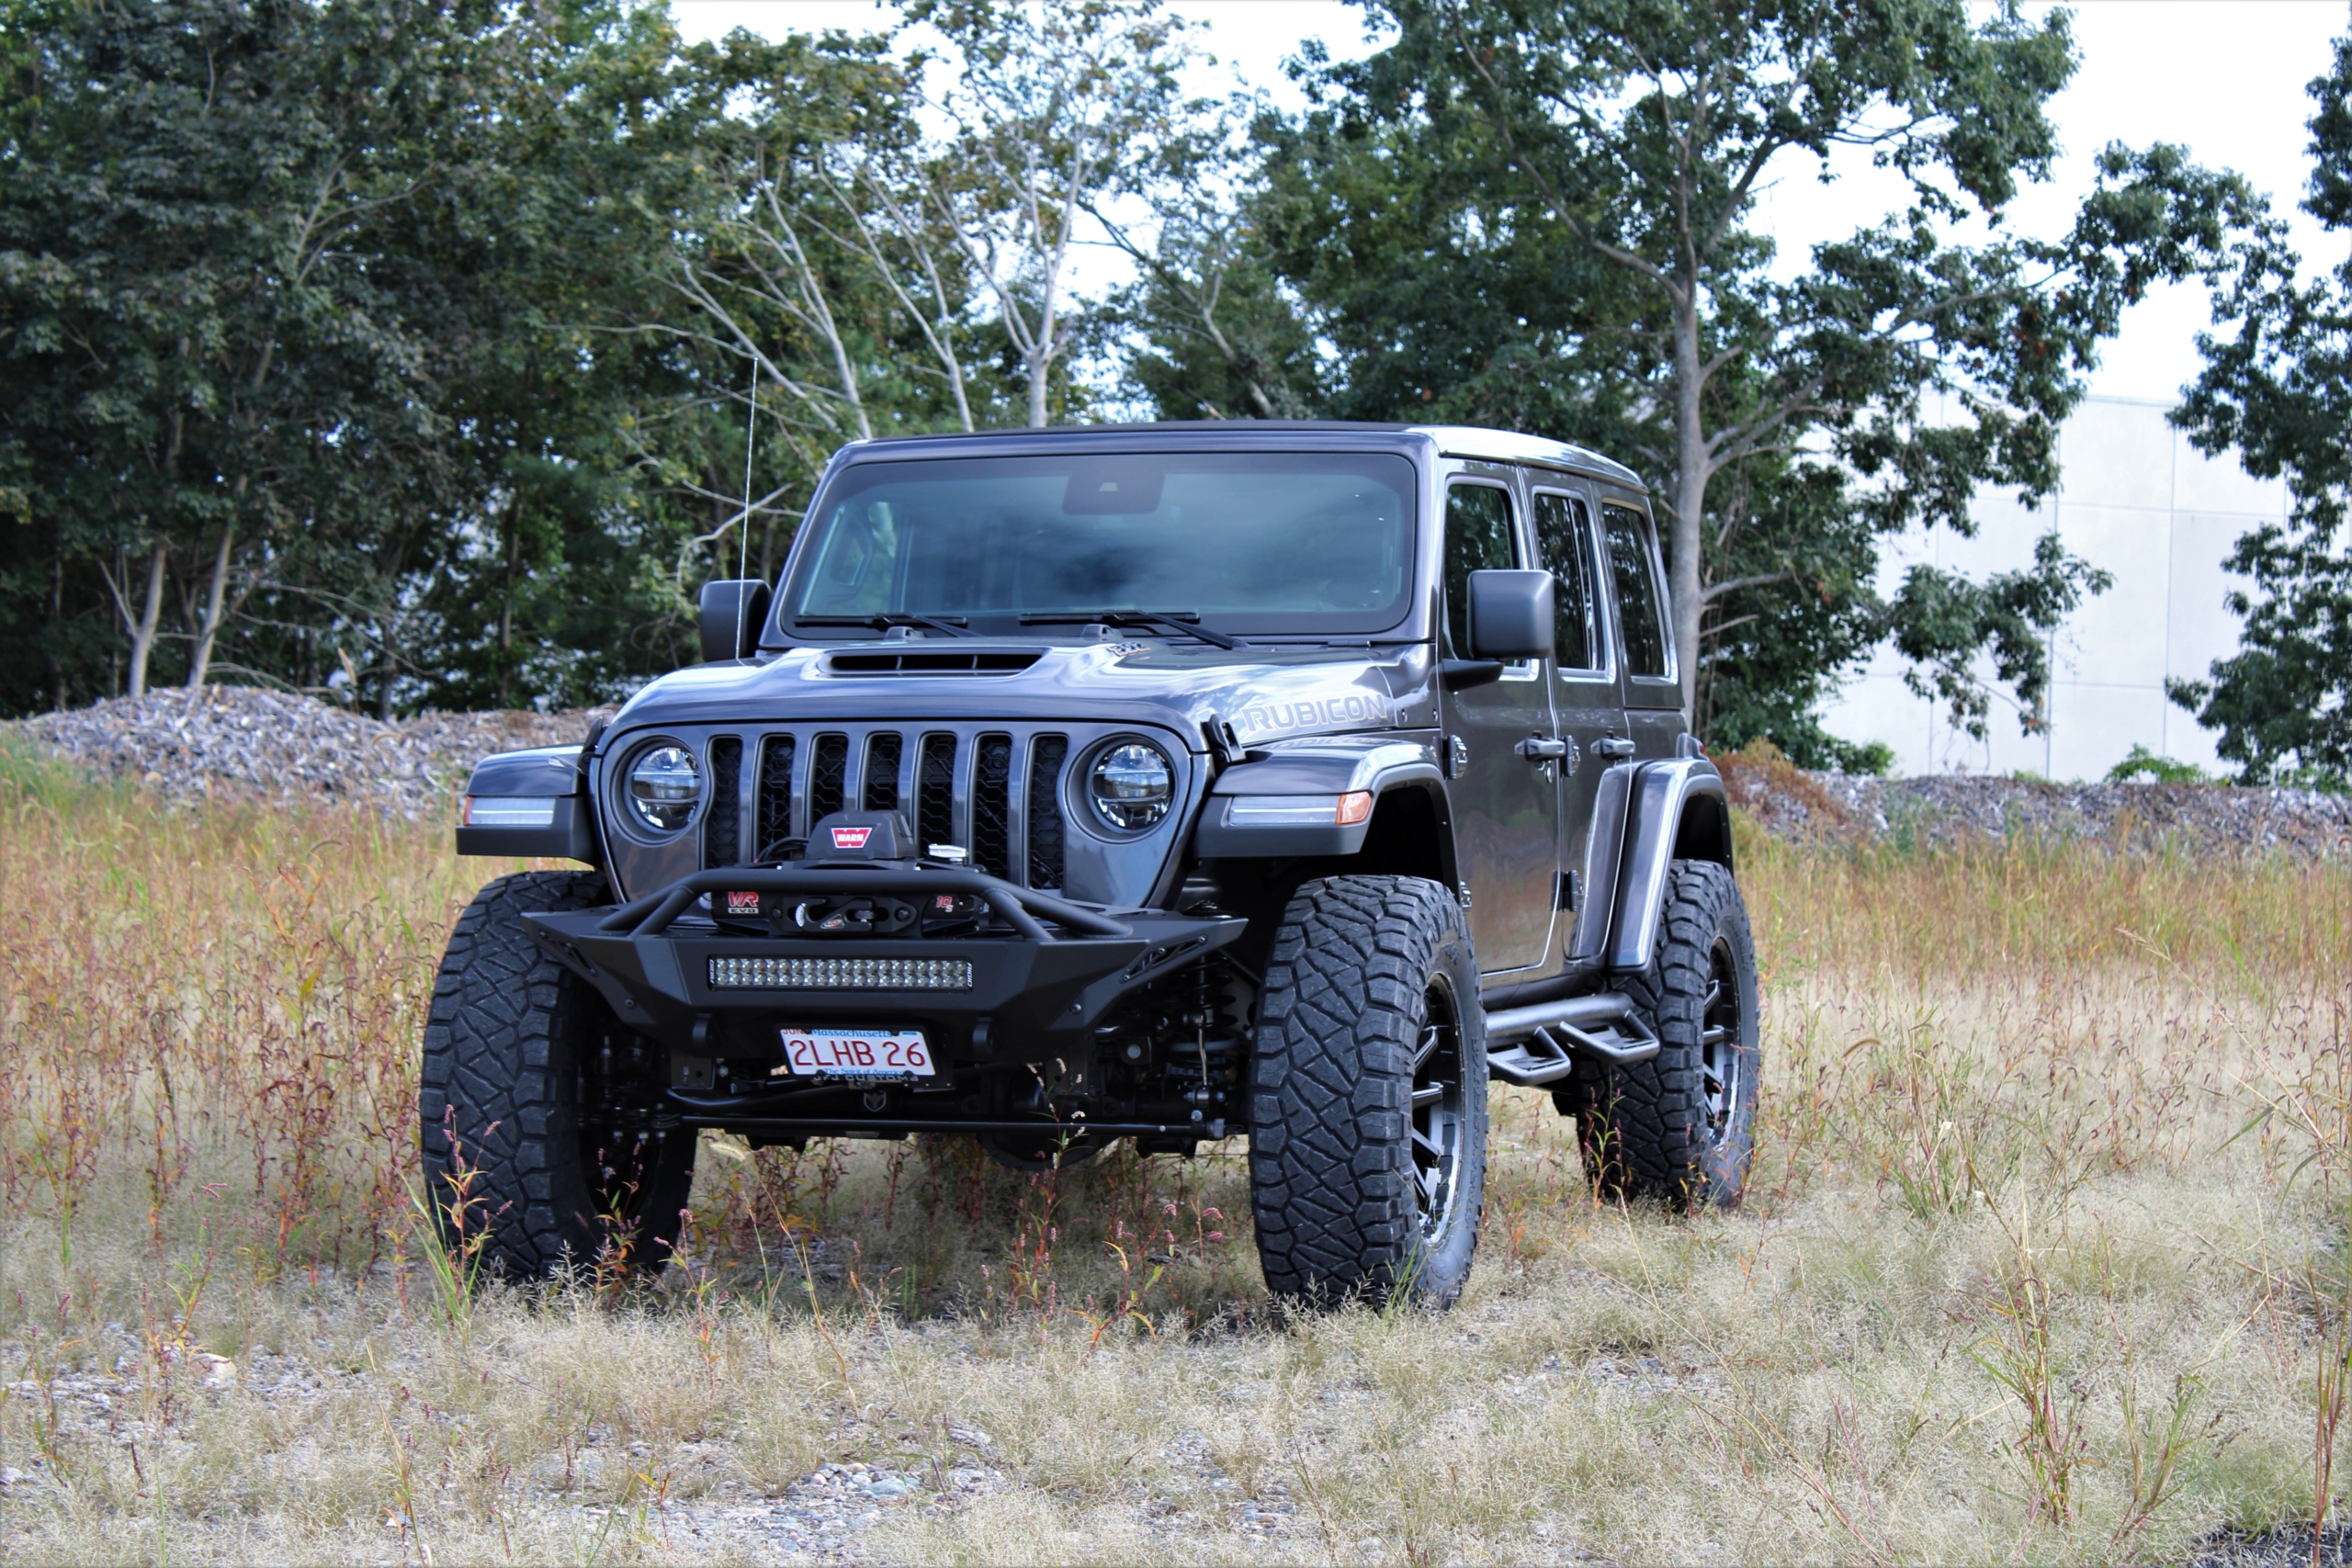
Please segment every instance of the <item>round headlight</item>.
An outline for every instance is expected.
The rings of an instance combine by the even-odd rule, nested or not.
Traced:
[[[641,823],[658,832],[674,832],[687,825],[702,795],[702,778],[692,752],[674,745],[664,745],[644,751],[632,765],[628,778],[630,803]]]
[[[1158,824],[1168,813],[1173,801],[1173,769],[1166,755],[1158,747],[1136,740],[1112,746],[1098,756],[1090,773],[1088,788],[1092,808],[1102,822],[1114,829],[1126,832],[1141,831]]]

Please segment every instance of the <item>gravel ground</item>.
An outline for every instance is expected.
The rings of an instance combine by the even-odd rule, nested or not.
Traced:
[[[0,726],[98,775],[130,782],[174,799],[285,799],[307,796],[375,803],[412,818],[439,813],[477,759],[491,752],[537,746],[579,743],[594,722],[613,710],[434,714],[387,723],[310,698],[255,688],[214,685],[197,690],[173,689]]]
[[[2177,847],[2198,852],[2282,852],[2298,857],[2352,857],[2352,796],[2287,788],[2130,783],[2072,784],[1951,774],[1885,780],[1802,771],[1781,759],[1734,753],[1718,757],[1735,805],[1778,837],[1807,840],[1958,843],[2018,841],[2097,843],[2134,854]]]

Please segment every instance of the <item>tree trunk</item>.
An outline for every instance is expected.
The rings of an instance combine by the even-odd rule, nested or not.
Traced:
[[[1700,653],[1702,580],[1702,560],[1703,499],[1711,471],[1702,420],[1702,366],[1700,343],[1697,278],[1685,280],[1683,297],[1676,305],[1675,336],[1677,458],[1671,524],[1670,605],[1674,644],[1685,722],[1695,729],[1698,715],[1695,698]]]
[[[129,695],[136,699],[145,694],[149,660],[156,635],[164,588],[167,547],[160,540],[154,547],[151,558],[143,607],[138,623],[133,626],[130,670]]]
[[[1049,338],[1025,357],[1028,375],[1028,425],[1032,428],[1042,428],[1046,424],[1047,388],[1050,363],[1047,346],[1052,327],[1049,320],[1045,327]]]
[[[215,643],[223,616],[225,585],[232,549],[233,527],[224,525],[210,576],[205,607],[186,685],[192,689],[204,685]]]

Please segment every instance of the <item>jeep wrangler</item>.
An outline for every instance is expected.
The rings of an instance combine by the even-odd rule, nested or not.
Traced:
[[[1086,428],[858,441],[829,463],[777,582],[716,581],[701,593],[702,664],[651,682],[578,746],[491,756],[471,773],[457,842],[461,854],[568,858],[593,869],[502,875],[459,918],[439,970],[423,1046],[421,1140],[444,1223],[490,1224],[490,1258],[510,1273],[539,1276],[599,1258],[659,1265],[678,1228],[702,1128],[797,1148],[810,1139],[968,1135],[1014,1167],[1071,1165],[1124,1138],[1156,1155],[1244,1134],[1259,1256],[1274,1293],[1323,1300],[1376,1292],[1449,1304],[1464,1287],[1481,1220],[1490,1082],[1549,1090],[1601,1193],[1690,1207],[1736,1203],[1748,1165],[1758,1063],[1757,976],[1722,779],[1686,728],[1646,492],[1632,471],[1569,445],[1479,429],[1263,422]]]

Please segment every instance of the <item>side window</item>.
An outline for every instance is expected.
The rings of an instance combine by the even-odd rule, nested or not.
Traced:
[[[1543,563],[1555,577],[1555,661],[1561,670],[1598,670],[1607,666],[1593,572],[1589,519],[1583,501],[1553,492],[1539,492],[1533,501],[1537,539]]]
[[[1474,570],[1510,570],[1518,565],[1510,491],[1494,485],[1456,483],[1448,492],[1445,524],[1445,585],[1447,629],[1452,658],[1468,658],[1467,578]]]
[[[1619,608],[1630,674],[1637,676],[1666,677],[1668,673],[1661,599],[1646,539],[1645,520],[1640,513],[1620,505],[1603,504],[1604,531]]]

